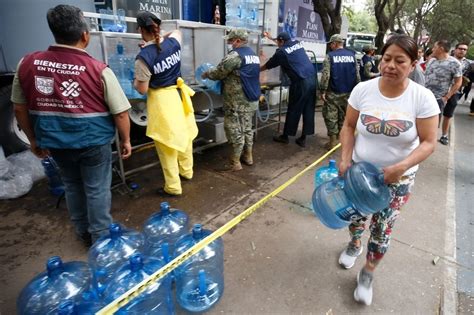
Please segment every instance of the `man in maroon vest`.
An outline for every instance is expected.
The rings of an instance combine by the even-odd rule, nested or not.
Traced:
[[[121,139],[120,152],[123,159],[131,156],[129,112],[130,105],[114,74],[107,65],[93,58],[84,50],[88,45],[90,37],[87,24],[80,9],[70,5],[58,5],[47,12],[47,20],[56,42],[45,51],[36,52],[26,55],[20,62],[14,79],[11,99],[15,107],[15,113],[19,124],[29,138],[32,152],[41,158],[51,155],[58,164],[64,185],[68,210],[78,236],[88,245],[106,232],[112,221],[110,213],[111,199],[110,185],[112,176],[111,145],[117,127]]]

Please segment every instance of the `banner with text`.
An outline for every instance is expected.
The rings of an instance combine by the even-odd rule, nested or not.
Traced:
[[[312,0],[280,0],[279,5],[279,16],[278,31],[280,32],[284,31],[288,33],[292,39],[309,42],[325,42],[326,40],[320,16],[314,10]]]

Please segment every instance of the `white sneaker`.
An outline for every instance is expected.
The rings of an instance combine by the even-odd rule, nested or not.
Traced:
[[[371,272],[367,272],[364,268],[357,274],[357,286],[354,292],[354,299],[358,302],[362,303],[366,305],[371,305],[372,301],[373,293],[373,289],[372,285],[373,279],[373,275]]]
[[[350,243],[348,245],[340,255],[338,263],[344,267],[344,268],[349,269],[353,267],[358,256],[362,253],[363,249],[363,248],[362,244],[360,247],[355,247],[352,242],[348,242]]]

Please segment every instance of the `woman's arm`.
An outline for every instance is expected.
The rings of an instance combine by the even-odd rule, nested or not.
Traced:
[[[356,127],[360,112],[355,109],[348,103],[344,123],[342,129],[340,133],[341,151],[341,159],[339,163],[339,175],[342,176],[345,172],[352,164],[352,156],[355,140],[355,133]]]
[[[423,161],[433,153],[436,145],[438,120],[438,115],[427,118],[416,119],[416,125],[420,143],[418,147],[409,154],[406,158],[399,162],[383,169],[385,182],[387,184],[399,181],[401,177],[407,170]]]

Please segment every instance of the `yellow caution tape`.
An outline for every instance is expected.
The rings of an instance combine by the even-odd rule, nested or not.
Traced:
[[[98,315],[114,314],[116,311],[130,302],[134,298],[138,296],[154,283],[166,275],[180,265],[190,257],[197,253],[212,242],[226,233],[231,229],[244,220],[264,204],[271,198],[275,196],[293,183],[306,172],[320,163],[339,148],[341,145],[340,143],[334,147],[310,165],[270,193],[261,199],[208,236],[171,261],[160,269],[113,301],[96,313]]]

